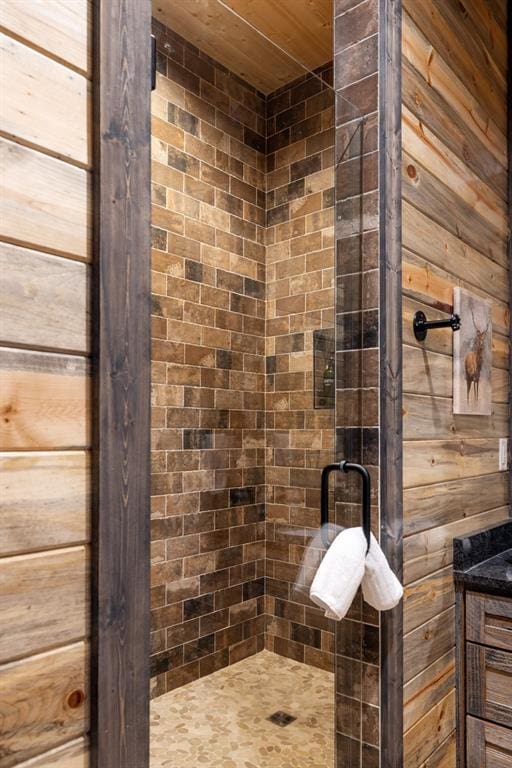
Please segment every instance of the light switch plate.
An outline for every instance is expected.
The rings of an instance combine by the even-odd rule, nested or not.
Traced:
[[[503,471],[507,470],[508,466],[508,438],[499,438],[499,471]]]

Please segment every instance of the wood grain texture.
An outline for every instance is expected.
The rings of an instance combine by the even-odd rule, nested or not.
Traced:
[[[426,214],[404,200],[403,205],[403,247],[422,258],[429,264],[439,268],[453,280],[454,277],[464,282],[474,290],[485,291],[487,295],[508,303],[508,291],[506,282],[507,270],[505,266],[500,266],[485,254],[472,247],[432,219]]]
[[[404,346],[404,356],[405,362],[404,369],[406,377],[404,384],[406,391],[414,395],[428,395],[432,397],[438,397],[451,398],[453,392],[452,359],[447,355],[438,354],[417,348]],[[492,368],[491,372],[492,390],[492,396],[495,403],[508,404],[508,371],[498,368]]]
[[[403,438],[402,399],[403,377],[401,288],[402,284],[401,233],[401,162],[402,140],[401,109],[401,28],[402,0],[379,0],[379,222],[379,273],[380,295],[379,299],[380,393],[380,542],[394,573],[402,581],[403,565],[403,497],[402,484],[403,462],[402,444]],[[381,697],[380,742],[381,768],[392,768],[403,763],[403,744],[400,735],[403,729],[403,606],[401,602],[396,608],[381,615],[381,658],[380,693]]]
[[[404,105],[402,115],[402,125],[404,145],[416,163],[420,165],[430,173],[432,178],[440,181],[450,193],[465,203],[468,209],[481,218],[497,237],[505,238],[506,229],[506,203],[474,172],[469,167],[466,161],[461,160],[428,128],[428,124],[420,119]]]
[[[452,648],[446,653],[412,679],[404,687],[404,730],[406,731],[427,712],[447,695],[453,688],[455,684],[455,655]]]
[[[89,522],[90,486],[89,479],[89,454],[76,451],[56,452],[24,452],[0,454],[0,555],[5,556],[84,543],[90,539]]]
[[[469,716],[467,716],[467,739],[468,743],[467,758],[467,768],[509,768],[512,764],[512,733],[510,729]]]
[[[0,238],[6,240],[53,253],[67,254],[83,260],[90,259],[91,228],[90,181],[86,171],[7,140],[0,138],[0,160],[3,171],[0,177]]]
[[[497,126],[493,116],[493,110],[486,110],[482,102],[472,91],[471,86],[456,76],[450,65],[450,58],[445,59],[435,50],[427,36],[428,30],[416,25],[408,12],[409,6],[407,3],[403,16],[402,39],[404,59],[413,66],[432,90],[439,97],[456,113],[459,119],[494,156],[503,168],[507,169],[507,143],[505,133]],[[489,10],[489,2],[484,2],[485,9]]]
[[[467,591],[466,598],[466,632],[468,640],[506,650],[512,652],[512,599],[481,594]]]
[[[88,743],[85,738],[79,738],[62,747],[58,747],[28,761],[19,764],[19,768],[89,768],[89,756]]]
[[[411,536],[406,537],[404,543],[404,585],[453,563],[453,538],[469,534],[474,531],[486,528],[506,521],[509,516],[509,505],[470,516],[460,517],[460,508],[455,522],[442,526],[438,526]],[[477,493],[476,498],[482,504],[488,505],[488,501]],[[443,512],[442,503],[437,502]],[[467,509],[463,512],[467,516]]]
[[[429,210],[431,218],[438,224],[445,227],[452,235],[460,235],[463,242],[492,259],[502,266],[506,266],[506,250],[503,231],[496,230],[485,217],[473,208],[471,203],[458,196],[455,183],[452,179],[451,187],[436,177],[431,171],[420,164],[404,143],[403,162],[403,186],[406,200],[421,211]]]
[[[507,238],[509,190],[506,107],[507,102],[506,61],[508,53],[504,22],[504,5],[488,0],[425,0],[404,0],[402,35],[402,136],[402,235],[404,375],[404,578],[406,589],[404,613],[406,690],[416,678],[425,692],[439,688],[448,702],[455,682],[448,676],[437,680],[444,663],[453,653],[455,627],[444,628],[438,619],[453,616],[455,598],[452,570],[452,538],[503,521],[509,516],[510,479],[498,470],[498,438],[510,436],[510,274]],[[419,308],[431,319],[445,318],[452,310],[454,286],[461,286],[492,302],[492,320],[495,337],[492,353],[493,416],[465,420],[453,415],[452,395],[453,333],[435,330],[421,343],[412,335],[412,317]],[[454,766],[455,716],[438,721],[440,702],[435,696],[422,712],[408,709],[404,766],[414,768],[419,764]],[[416,655],[424,629],[426,659]]]
[[[91,422],[89,384],[90,267],[83,263],[91,258],[91,223],[90,164],[91,136],[89,75],[92,45],[90,0],[34,0],[0,3],[0,35],[4,89],[0,121],[2,165],[0,215],[0,256],[2,316],[0,322],[0,448],[0,610],[3,618],[0,627],[0,765],[22,765],[31,768],[88,768],[88,649],[83,641],[89,631],[90,575],[87,544],[90,537],[90,463],[86,448],[90,447]],[[69,701],[72,691],[85,691],[85,701],[77,694]]]
[[[407,633],[453,606],[455,601],[452,568],[446,567],[407,585],[404,591],[404,631]]]
[[[95,252],[97,259],[93,293],[96,299],[94,364],[95,374],[93,535],[94,539],[91,759],[94,768],[147,768],[149,761],[149,566],[150,451],[150,139],[150,4],[132,0],[114,0],[98,5],[95,21],[94,111],[95,221]]]
[[[56,349],[84,353],[88,350],[90,313],[88,303],[88,290],[89,274],[87,265],[75,261],[45,254],[0,242],[0,269],[2,276],[0,287],[0,300],[2,304],[2,315],[0,319],[0,342],[18,345]]]
[[[494,473],[498,465],[499,443],[498,439],[466,439],[462,440],[445,440],[415,441],[404,444],[404,487],[409,488],[414,486],[467,478]]]
[[[87,550],[84,546],[2,558],[0,562],[0,605],[3,619],[0,631],[0,660],[4,662],[37,653],[55,646],[76,641],[86,636],[88,629],[88,583],[90,575]]]
[[[404,766],[415,766],[419,765],[430,756],[453,731],[455,727],[455,691],[453,688],[440,702],[435,705],[414,724],[404,735]]]
[[[276,45],[282,48],[306,68],[312,70],[332,59],[332,34],[334,10],[332,0],[315,0],[314,4],[306,0],[249,0],[224,0],[225,4],[231,8],[260,31]]]
[[[23,764],[32,757],[77,737],[88,728],[88,690],[87,647],[82,642],[0,667],[0,685],[2,692],[0,707],[0,761],[3,768]],[[27,765],[48,768],[81,768],[86,765],[83,756],[84,748],[81,742],[72,745],[64,755],[69,762],[56,761],[52,755],[47,759],[44,755]],[[82,701],[76,696],[76,692],[81,692]],[[75,692],[75,700],[69,696]]]
[[[456,754],[456,768],[465,768],[466,760],[466,738],[465,729],[466,697],[465,693],[466,679],[466,630],[467,626],[466,617],[466,610],[465,591],[461,583],[455,582],[455,618],[457,629],[455,643],[456,677],[456,733],[454,734],[457,747]]]
[[[58,747],[28,761],[19,764],[20,768],[89,768],[89,752],[87,739],[83,738],[79,738],[61,747]]]
[[[432,619],[406,635],[404,639],[404,680],[407,682],[444,655],[455,646],[455,612],[453,606],[443,613],[437,615]]]
[[[159,3],[154,12],[156,18],[264,93],[271,92],[332,59],[333,0],[319,0],[313,3],[303,0],[238,0],[189,0],[178,3],[167,0]]]
[[[512,728],[512,703],[509,692],[512,688],[512,652],[494,648],[489,648],[469,642],[466,645],[466,690],[467,712],[472,715]]]
[[[507,38],[506,27],[495,13],[496,7],[503,6],[502,0],[498,0],[490,5],[480,0],[466,0],[469,7],[469,14],[464,11],[455,0],[447,0],[445,12],[454,25],[460,26],[462,33],[470,38],[474,46],[479,48],[478,54],[490,58],[490,65],[496,73],[496,77],[505,82],[507,73]]]
[[[502,73],[497,72],[493,59],[468,31],[462,28],[460,22],[455,24],[447,6],[442,0],[430,0],[426,3],[419,0],[408,0],[405,7],[414,22],[427,38],[440,57],[449,63],[451,69],[454,73],[493,116],[497,126],[505,136],[506,130],[506,81]],[[492,8],[492,3],[487,3],[488,7]]]
[[[488,510],[504,506],[509,502],[507,474],[495,472],[488,475],[459,480],[440,482],[427,486],[414,486],[404,491],[404,522],[406,536],[412,537],[419,532],[432,528],[441,527],[459,521],[461,508],[465,518]]]
[[[89,84],[86,78],[7,35],[0,33],[0,65],[9,87],[4,89],[2,96],[2,108],[0,118],[0,129],[3,133],[60,157],[72,160],[84,166],[90,165],[91,156],[89,122],[89,114],[91,105]]]
[[[483,44],[490,53],[495,62],[499,67],[501,71],[506,77],[508,52],[507,47],[506,8],[506,3],[501,0],[497,0],[490,9],[487,3],[480,0],[470,0],[470,6],[473,14],[470,20],[473,26],[474,34],[481,40]]]
[[[430,756],[425,761],[419,768],[455,768],[456,758],[456,742],[453,734],[450,734]]]
[[[436,135],[457,158],[467,164],[469,169],[485,181],[500,198],[507,201],[507,171],[495,156],[477,137],[467,122],[460,118],[458,113],[422,76],[406,59],[403,70],[403,100],[406,107],[417,115],[419,119],[428,121]]]
[[[48,54],[85,73],[89,71],[91,58],[90,29],[92,10],[91,0],[75,0],[71,3],[64,0],[31,0],[29,10],[26,3],[14,2],[5,2],[0,5],[0,25],[15,37],[20,38]]]
[[[46,353],[2,348],[0,358],[0,450],[34,450],[84,448],[90,446],[89,401],[89,381],[87,364],[84,358]]]
[[[404,394],[403,403],[404,425],[404,439],[409,441],[418,440],[429,440],[455,438],[487,437],[506,436],[508,432],[508,403],[494,403],[491,416],[477,419],[473,417],[454,415],[452,399],[444,397],[440,398],[427,395]]]

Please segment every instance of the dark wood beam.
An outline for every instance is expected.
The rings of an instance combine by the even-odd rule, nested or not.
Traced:
[[[149,642],[150,364],[150,54],[151,3],[147,0],[106,0],[94,3],[94,237],[93,330],[94,355],[93,552],[91,705],[91,764],[96,768],[147,768],[149,761]]]

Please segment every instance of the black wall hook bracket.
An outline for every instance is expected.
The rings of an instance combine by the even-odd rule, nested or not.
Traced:
[[[445,320],[440,320],[428,321],[425,315],[422,311],[417,311],[414,316],[413,321],[413,329],[415,337],[418,341],[423,341],[426,339],[428,330],[431,329],[446,328],[451,327],[452,331],[459,331],[461,324],[461,320],[459,314],[452,314],[450,318]]]

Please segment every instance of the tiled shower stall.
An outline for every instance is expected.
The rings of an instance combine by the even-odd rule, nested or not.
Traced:
[[[157,42],[157,86],[152,98],[152,311],[153,330],[152,571],[152,697],[156,697],[265,649],[333,673],[333,691],[338,688],[338,755],[366,751],[365,760],[378,760],[379,618],[358,599],[337,630],[296,583],[305,550],[320,525],[320,472],[333,459],[349,458],[369,465],[377,489],[378,443],[378,294],[376,194],[377,121],[376,18],[364,7],[341,9],[348,23],[336,37],[333,61],[265,95],[158,21],[153,21]],[[360,524],[360,488],[346,477],[331,500],[333,520],[342,525]],[[319,395],[326,371],[336,368],[337,397],[327,400]],[[362,53],[347,67],[346,47],[360,48]]]

